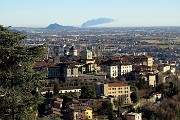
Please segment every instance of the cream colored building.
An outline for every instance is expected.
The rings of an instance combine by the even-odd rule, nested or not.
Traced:
[[[113,96],[115,99],[120,101],[121,103],[126,104],[130,104],[131,102],[130,93],[131,95],[130,87],[131,86],[125,83],[121,83],[119,82],[117,83],[107,83],[103,85],[103,94],[106,96]]]
[[[156,75],[154,74],[149,74],[148,77],[148,85],[154,87],[156,86]]]
[[[147,58],[147,66],[148,66],[152,67],[153,65],[153,57],[149,56]]]
[[[71,65],[69,65],[66,70],[65,73],[67,78],[68,77],[78,77],[78,67]]]
[[[64,114],[63,115],[65,120],[92,120],[93,118],[93,112],[92,108],[84,105],[71,104],[73,105],[68,106],[70,107],[64,110]]]

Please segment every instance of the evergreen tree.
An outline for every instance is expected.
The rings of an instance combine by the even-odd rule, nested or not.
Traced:
[[[95,89],[94,87],[86,85],[87,86],[83,86],[81,89],[81,94],[80,98],[83,99],[92,99],[96,98]]]
[[[55,96],[58,96],[59,94],[60,87],[59,83],[56,82],[54,85],[54,87],[53,91]]]
[[[21,120],[35,119],[36,115],[35,116],[37,109],[37,105],[42,101],[42,97],[37,93],[37,87],[41,86],[39,80],[43,80],[43,75],[34,71],[32,68],[36,60],[44,54],[44,47],[43,45],[39,46],[27,47],[29,46],[24,46],[21,44],[22,42],[26,37],[17,32],[15,32],[6,27],[0,26],[0,91],[1,89],[0,96],[0,119]]]
[[[113,106],[111,102],[103,102],[101,107],[99,108],[97,112],[98,112],[98,115],[108,115],[108,119],[111,120],[115,120],[115,115],[113,111]]]
[[[138,102],[139,99],[138,90],[136,86],[135,89],[131,94],[131,96],[130,94],[131,99],[133,102],[134,103]]]
[[[137,86],[139,89],[143,89],[143,88],[147,87],[146,83],[144,78],[140,78]]]

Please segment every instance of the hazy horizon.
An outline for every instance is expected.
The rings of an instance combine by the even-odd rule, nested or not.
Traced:
[[[84,23],[96,19],[103,18],[107,18],[112,21],[104,22],[104,24],[94,25],[96,27],[138,27],[175,26],[180,26],[180,0],[145,0],[90,0],[52,0],[54,1],[46,0],[31,0],[27,1],[23,0],[13,0],[15,1],[7,0],[1,0],[0,15],[0,24],[5,26],[20,27],[46,27],[50,24],[57,23],[61,25],[67,26],[71,26],[80,27]]]

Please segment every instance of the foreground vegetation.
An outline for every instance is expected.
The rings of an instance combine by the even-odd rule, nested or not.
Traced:
[[[0,96],[1,94],[0,101],[0,119],[7,120],[5,119],[12,120],[22,120],[27,119],[31,120],[36,118],[38,104],[41,103],[43,98],[38,94],[38,88],[40,88],[41,87],[40,80],[43,80],[44,77],[43,74],[38,73],[32,70],[32,67],[36,60],[38,60],[44,53],[44,47],[43,45],[30,47],[21,45],[22,42],[26,37],[16,32],[12,31],[8,28],[6,27],[0,26]]]

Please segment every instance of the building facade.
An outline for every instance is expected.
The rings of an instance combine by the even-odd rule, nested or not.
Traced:
[[[131,86],[125,83],[107,83],[103,85],[103,94],[106,96],[113,96],[115,99],[124,104],[130,104],[131,102],[130,93],[131,95],[130,87]]]
[[[107,74],[107,77],[112,78],[117,78],[118,76],[118,66],[116,65],[109,65],[111,66],[107,66],[107,72],[106,70]]]

